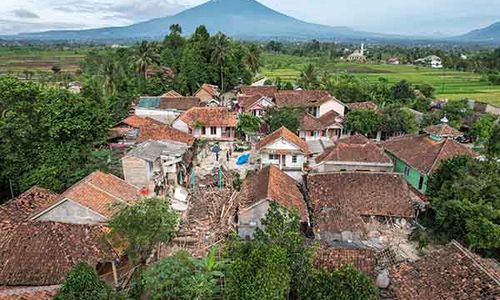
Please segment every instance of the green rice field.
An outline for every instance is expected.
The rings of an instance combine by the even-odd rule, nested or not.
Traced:
[[[457,100],[465,98],[470,98],[500,106],[500,86],[494,86],[482,81],[480,74],[443,69],[434,69],[409,65],[398,65],[376,64],[367,63],[365,64],[341,62],[336,62],[326,58],[308,58],[283,55],[276,55],[266,54],[264,57],[264,66],[261,70],[261,73],[268,78],[275,79],[279,77],[284,81],[295,81],[307,64],[312,63],[322,72],[327,71],[332,74],[345,72],[359,77],[370,82],[376,81],[381,77],[386,78],[390,83],[394,83],[404,79],[414,84],[430,84],[435,88],[437,97],[453,100]]]

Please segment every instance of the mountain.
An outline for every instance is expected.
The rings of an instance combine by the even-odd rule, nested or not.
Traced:
[[[454,38],[454,39],[463,41],[478,42],[485,42],[500,43],[500,21],[487,27],[480,29],[474,30],[468,33]]]
[[[54,31],[19,34],[15,38],[45,40],[115,40],[138,39],[158,39],[164,37],[169,31],[170,24],[180,24],[183,29],[183,33],[188,35],[193,33],[196,27],[204,24],[211,33],[220,31],[230,36],[245,39],[327,39],[331,40],[338,39],[374,39],[388,37],[384,35],[357,31],[344,27],[334,27],[309,23],[291,17],[273,10],[254,0],[210,0],[210,1],[175,15],[151,20],[124,27],[114,27],[84,30]]]

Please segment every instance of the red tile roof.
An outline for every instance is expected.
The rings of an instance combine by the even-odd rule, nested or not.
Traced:
[[[416,169],[423,174],[430,174],[438,168],[441,162],[452,157],[465,155],[477,158],[478,154],[471,149],[453,140],[447,139],[437,141],[426,135],[408,135],[388,140],[382,144],[385,150],[410,166]]]
[[[52,300],[56,295],[61,285],[52,285],[50,286],[29,286],[11,287],[3,289],[0,286],[0,300]]]
[[[333,100],[338,101],[335,97],[331,96],[331,95],[328,91],[318,90],[299,90],[295,91],[279,91],[275,96],[275,101],[277,106],[280,107],[298,108],[301,107],[314,107],[319,106],[328,101]]]
[[[306,112],[303,112],[300,116],[299,120],[300,124],[299,129],[303,131],[312,131],[321,130],[325,129],[326,126],[317,118]]]
[[[238,99],[238,105],[246,111],[254,104],[260,100],[260,99],[265,96],[258,94],[254,95],[239,95],[237,99]]]
[[[374,102],[368,101],[364,102],[359,102],[349,103],[348,106],[351,110],[361,110],[359,109],[371,110],[375,111],[378,110],[378,107]]]
[[[0,206],[0,221],[5,221],[10,220],[18,222],[26,221],[34,212],[47,208],[54,204],[58,201],[59,195],[49,190],[34,186],[15,198],[7,202]]]
[[[172,109],[184,111],[188,110],[194,107],[198,107],[202,106],[199,98],[193,97],[186,97],[182,96],[180,97],[164,97],[160,98],[159,109]]]
[[[240,89],[240,94],[243,94],[248,96],[261,95],[267,96],[269,98],[273,99],[278,91],[277,87],[275,86],[241,86]]]
[[[463,135],[460,131],[452,127],[445,123],[442,123],[438,125],[433,125],[425,128],[424,131],[429,134],[433,134],[434,135],[444,137],[457,137]]]
[[[351,265],[362,272],[369,277],[373,279],[376,277],[376,272],[377,260],[374,251],[370,249],[356,248],[339,248],[330,246],[322,242],[316,250],[314,262],[314,266],[317,268],[324,268],[331,271],[350,264]]]
[[[83,260],[94,266],[99,262],[110,261],[118,257],[111,246],[103,237],[106,228],[100,226],[80,225],[51,222],[28,222],[19,225],[6,236],[0,238],[0,285],[53,285],[62,283],[65,275],[77,262]]]
[[[352,209],[353,213],[362,216],[381,216],[414,217],[415,214],[408,184],[402,176],[398,174],[366,172],[340,172],[342,173],[319,174],[309,175],[307,179],[307,183],[315,217],[331,208],[340,210],[344,207]]]
[[[256,150],[259,150],[281,138],[282,138],[292,143],[297,146],[300,150],[306,154],[310,153],[308,144],[288,129],[284,127],[282,127],[270,134],[265,137],[255,145]]]
[[[424,258],[412,263],[407,262],[390,268],[391,289],[396,299],[413,300],[446,299],[463,300],[476,299],[495,300],[500,298],[500,277],[498,271],[498,266],[492,267],[492,262],[487,262],[480,257],[466,249],[457,242],[453,242],[443,249],[425,256]]]
[[[104,173],[97,170],[83,179],[64,192],[59,198],[60,202],[69,199],[82,205],[107,218],[110,218],[126,206],[132,204],[139,199],[139,189],[136,187],[113,175]],[[40,211],[35,215],[38,217],[44,211]]]
[[[218,87],[214,85],[206,84],[205,82],[200,88],[195,94],[195,95],[202,90],[206,91],[207,93],[213,97],[218,97],[219,95]]]
[[[237,123],[237,117],[235,113],[231,112],[225,107],[194,107],[183,113],[179,118],[179,119],[185,123],[192,129],[197,121],[204,126],[236,127]]]
[[[348,162],[362,162],[369,163],[392,164],[392,161],[383,149],[363,136],[359,135],[355,135],[347,138],[338,140],[334,146],[328,148],[320,155],[316,158],[316,162],[319,163],[327,161]]]
[[[242,186],[241,191],[238,197],[239,205],[243,210],[264,199],[269,199],[276,202],[282,206],[289,209],[297,209],[302,221],[308,221],[308,215],[307,208],[302,194],[295,180],[280,170],[275,166],[267,166],[246,178]]]
[[[183,97],[183,95],[179,93],[174,90],[171,90],[165,93],[166,94],[161,95],[161,98],[166,98],[171,97],[176,98]]]
[[[123,120],[116,126],[115,127],[119,126],[122,124],[135,128],[139,128],[144,126],[148,126],[162,124],[162,123],[153,119],[149,118],[144,118],[134,115],[132,115]]]
[[[330,111],[324,114],[320,117],[318,119],[322,124],[325,128],[333,125],[337,125],[342,126],[336,122],[339,117],[341,117],[340,114],[333,110]],[[340,122],[342,122],[342,119],[340,119]]]
[[[145,141],[151,140],[158,141],[175,141],[187,144],[188,146],[192,146],[195,140],[192,135],[189,134],[176,129],[170,126],[164,126],[152,126],[144,127],[139,130],[139,134],[137,139],[137,143],[141,143]]]

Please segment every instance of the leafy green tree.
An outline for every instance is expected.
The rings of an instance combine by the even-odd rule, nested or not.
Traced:
[[[402,104],[406,104],[412,101],[416,97],[414,91],[414,90],[411,86],[406,80],[402,80],[394,85],[391,89],[391,95],[392,99]]]
[[[427,194],[430,200],[432,211],[430,217],[429,224],[436,235],[445,239],[455,239],[466,242],[470,247],[480,250],[489,255],[498,256],[500,248],[500,226],[499,222],[500,204],[500,175],[500,169],[499,162],[495,160],[488,160],[482,161],[468,157],[456,157],[442,163],[438,170],[430,177]]]
[[[272,132],[282,127],[286,127],[287,128],[294,133],[297,132],[300,125],[299,117],[300,111],[296,109],[288,108],[277,109],[273,108],[269,108],[266,112],[264,119],[269,126],[271,132]]]
[[[495,126],[497,121],[497,117],[491,114],[487,114],[482,116],[477,120],[473,123],[470,134],[477,139],[478,144],[482,145],[488,142]]]
[[[434,98],[434,94],[435,90],[431,85],[427,84],[420,84],[415,86],[415,89],[420,91],[426,98]]]
[[[301,87],[306,90],[311,90],[315,89],[319,87],[318,74],[318,72],[315,66],[311,64],[308,64],[302,72],[301,71],[297,84]]]
[[[94,170],[90,169],[92,154],[96,146],[105,141],[109,124],[109,120],[105,108],[95,100],[79,94],[73,94],[66,90],[57,88],[43,88],[34,83],[22,82],[14,78],[6,77],[0,79],[0,97],[4,109],[0,122],[0,138],[2,142],[0,146],[0,182],[12,181],[19,190],[23,191],[34,185],[39,185],[57,191],[61,191]]]
[[[424,113],[428,111],[429,111],[432,102],[430,98],[423,97],[419,97],[414,100],[412,107],[413,109]]]
[[[146,76],[146,72],[150,66],[152,66],[158,63],[160,58],[158,55],[147,41],[142,41],[135,50],[134,56],[132,57],[133,61],[133,64],[138,75]]]
[[[86,300],[90,299],[101,300],[105,300],[112,299],[112,289],[104,282],[99,278],[94,268],[85,262],[78,262],[69,273],[66,274],[63,284],[55,297],[55,300]]]
[[[379,129],[380,123],[380,117],[378,113],[372,110],[360,109],[361,110],[356,110],[349,113],[346,117],[344,122],[346,129],[351,131],[360,133],[364,135],[369,135],[375,133]]]
[[[313,270],[308,277],[308,286],[302,291],[301,299],[308,300],[327,300],[331,299],[348,300],[366,300],[375,299],[378,294],[378,290],[373,285],[370,279],[366,275],[349,265],[340,268],[331,272],[323,269],[319,270]]]
[[[230,261],[225,271],[225,280],[224,295],[226,299],[245,299],[249,300],[266,299],[286,299],[289,293],[290,287],[290,274],[286,250],[276,245],[270,245],[258,242],[251,242],[249,243],[236,240],[230,242],[225,252],[228,260]]]
[[[208,256],[202,259],[196,259],[186,252],[179,252],[172,256],[161,260],[146,269],[142,275],[142,283],[146,296],[150,299],[162,299],[166,300],[187,299],[199,300],[206,299],[212,299],[216,294],[220,293],[219,285],[219,281],[223,276],[221,262],[217,261],[215,248],[212,248]]]
[[[290,269],[290,290],[291,294],[297,296],[306,284],[305,279],[307,278],[308,272],[312,264],[312,250],[307,246],[305,238],[301,232],[300,223],[298,212],[288,210],[280,206],[276,202],[272,202],[269,208],[265,218],[262,222],[264,230],[257,229],[255,236],[255,241],[271,245],[278,246],[286,250],[288,261],[288,265]]]
[[[177,214],[173,211],[167,201],[157,198],[147,198],[139,201],[133,205],[125,208],[109,221],[112,236],[119,239],[124,239],[128,245],[128,253],[131,258],[139,263],[145,263],[146,259],[150,256],[155,247],[162,243],[168,242],[175,235],[178,218]]]
[[[493,158],[499,158],[500,156],[500,124],[497,124],[492,130],[490,137],[487,143],[486,144],[486,154]]]
[[[380,117],[380,125],[379,127],[383,134],[389,137],[400,134],[417,133],[419,128],[416,120],[413,114],[406,110],[398,106],[389,106],[382,110]]]
[[[361,80],[351,75],[345,74],[335,76],[331,79],[322,79],[322,88],[329,91],[333,95],[339,99],[347,103],[365,101],[369,99],[374,99],[376,91],[375,90],[371,91],[374,93],[374,98],[371,98],[367,90]]]
[[[252,133],[257,133],[259,130],[261,125],[261,121],[258,117],[248,114],[242,114],[238,117],[237,130],[237,131],[243,134]]]

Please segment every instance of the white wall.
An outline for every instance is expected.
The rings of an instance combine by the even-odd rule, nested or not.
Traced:
[[[178,119],[173,122],[172,127],[186,133],[189,133],[189,128],[187,124],[183,121],[179,119]],[[193,134],[194,136],[194,132],[193,130]]]
[[[336,101],[333,100],[329,100],[321,105],[320,108],[320,117],[329,112],[333,110],[338,113],[342,116],[344,116],[345,110],[345,106]]]
[[[169,110],[151,110],[139,108],[136,108],[135,113],[137,116],[145,118],[148,117],[166,124],[170,124],[182,113],[178,112]]]

